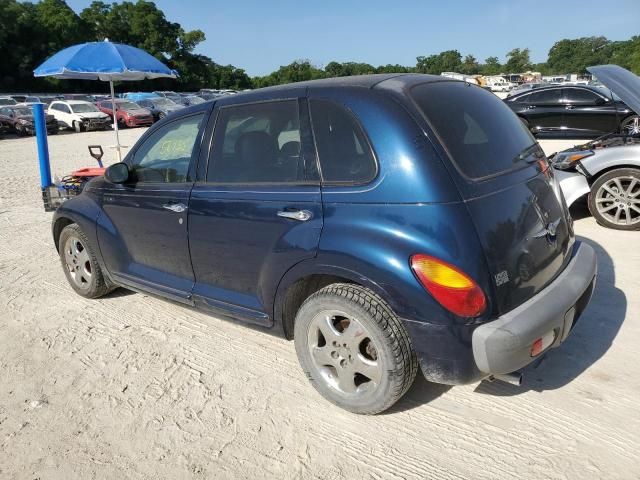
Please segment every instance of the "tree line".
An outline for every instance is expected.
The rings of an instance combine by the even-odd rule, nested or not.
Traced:
[[[73,44],[107,39],[141,48],[180,72],[178,80],[161,79],[152,81],[128,82],[127,90],[168,89],[186,91],[202,88],[224,88],[247,89],[320,78],[379,73],[407,73],[411,72],[437,74],[446,71],[453,71],[470,75],[478,74],[489,75],[504,73],[518,73],[530,70],[548,74],[584,73],[589,65],[614,63],[640,74],[640,35],[625,41],[612,41],[602,36],[560,40],[551,47],[546,62],[535,64],[531,62],[529,48],[515,48],[507,53],[505,64],[496,56],[487,57],[483,63],[471,54],[462,55],[458,50],[450,50],[427,56],[417,56],[415,65],[407,66],[396,64],[376,66],[366,63],[333,61],[322,67],[304,59],[294,61],[265,76],[250,77],[243,69],[232,65],[220,65],[207,56],[194,53],[195,47],[206,39],[202,30],[185,31],[179,23],[171,22],[153,2],[144,0],[107,3],[97,0],[77,14],[62,0],[43,0],[37,3],[13,0],[0,0],[0,50],[4,53],[0,64],[0,91],[20,92],[93,91],[99,90],[94,82],[33,78],[32,70],[54,53]]]

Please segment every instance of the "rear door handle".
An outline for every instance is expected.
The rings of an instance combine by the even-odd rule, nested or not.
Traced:
[[[290,219],[301,221],[305,221],[309,220],[313,217],[313,213],[308,210],[284,210],[277,212],[277,216]]]
[[[181,203],[168,203],[161,206],[165,209],[172,211],[176,213],[181,213],[187,210],[187,206]]]
[[[565,109],[570,110],[574,109],[574,106],[572,105],[567,105],[566,104]]]

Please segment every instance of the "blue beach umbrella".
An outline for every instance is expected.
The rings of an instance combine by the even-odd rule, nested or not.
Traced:
[[[99,80],[109,82],[114,116],[114,126],[116,137],[116,146],[119,162],[122,158],[119,140],[117,121],[115,117],[115,98],[113,81],[136,81],[145,79],[164,78],[177,78],[177,72],[169,68],[150,54],[140,49],[128,45],[115,43],[106,40],[102,42],[91,42],[72,46],[62,50],[48,59],[34,70],[34,77],[43,77],[50,76],[55,78],[68,79]]]

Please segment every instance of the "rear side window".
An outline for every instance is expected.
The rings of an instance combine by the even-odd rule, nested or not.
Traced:
[[[539,149],[533,136],[507,105],[493,94],[463,82],[438,82],[417,85],[412,89],[410,94],[432,128],[456,167],[464,176],[476,180],[495,175],[526,166],[532,155],[538,155]]]
[[[322,100],[311,100],[310,105],[312,122],[316,145],[319,157],[323,182],[339,184],[360,184],[369,182],[376,176],[377,170],[371,148],[362,129],[352,114],[343,107],[333,102]]]
[[[285,100],[221,108],[216,124],[213,142],[212,161],[207,172],[207,181],[217,183],[247,184],[254,183],[280,183],[304,181],[304,160],[301,154],[300,125],[297,100]]]
[[[557,89],[543,90],[530,94],[526,102],[532,103],[539,104],[558,104],[561,100],[561,89]]]
[[[602,98],[595,93],[585,89],[573,88],[565,88],[565,100],[569,103],[579,104],[583,104],[587,105],[596,103],[597,99]]]

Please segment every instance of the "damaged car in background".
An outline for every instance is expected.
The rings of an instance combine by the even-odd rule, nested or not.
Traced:
[[[636,117],[635,123],[620,132],[613,132],[587,143],[554,154],[549,157],[568,206],[586,195],[589,210],[599,224],[609,228],[623,230],[640,230],[640,123]],[[636,113],[640,113],[640,78],[622,67],[614,65],[606,65],[587,68],[596,78],[618,96]]]

